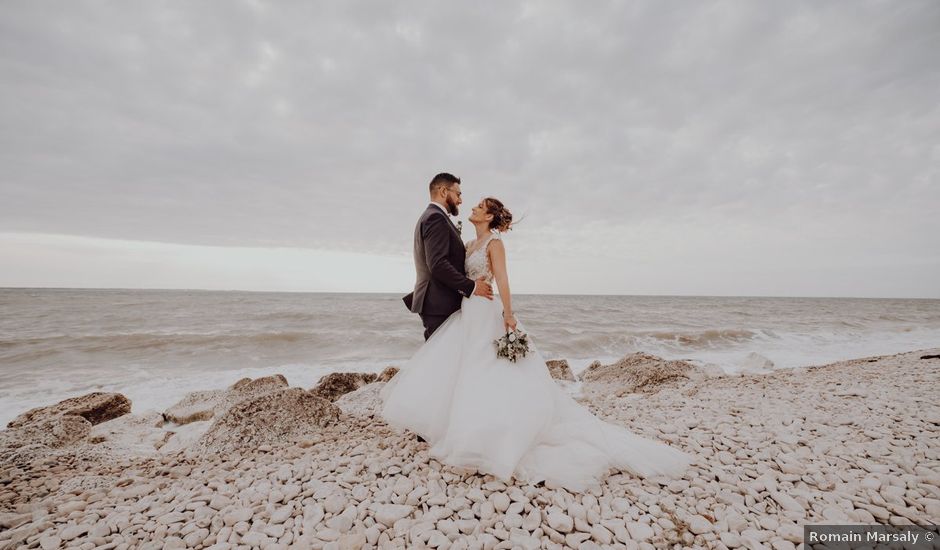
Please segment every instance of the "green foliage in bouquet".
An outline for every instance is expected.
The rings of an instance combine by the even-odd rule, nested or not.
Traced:
[[[529,342],[527,334],[518,330],[509,331],[505,336],[493,341],[497,348],[497,357],[504,357],[514,363],[518,358],[523,357],[529,352]]]

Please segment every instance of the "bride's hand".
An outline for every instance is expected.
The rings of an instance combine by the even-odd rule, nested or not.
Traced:
[[[504,328],[507,333],[516,329],[517,325],[517,320],[512,312],[504,312],[503,316],[504,324]]]

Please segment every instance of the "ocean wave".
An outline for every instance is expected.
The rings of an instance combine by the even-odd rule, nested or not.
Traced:
[[[147,349],[179,345],[202,345],[223,342],[295,342],[317,336],[312,333],[280,331],[276,332],[241,334],[199,333],[125,333],[90,335],[58,335],[54,336],[0,341],[0,347],[56,345],[82,346],[94,351],[120,349]]]
[[[545,334],[535,336],[537,344],[554,355],[582,358],[598,355],[609,356],[620,356],[638,351],[653,352],[660,352],[668,350],[679,352],[688,351],[741,348],[759,340],[778,340],[777,334],[770,330],[748,329],[721,329],[660,331],[599,331],[589,332],[555,328]]]
[[[252,315],[252,318],[256,320],[267,321],[292,321],[307,322],[316,321],[322,314],[315,312],[272,311],[274,312],[266,312],[256,313]]]
[[[338,353],[351,350],[364,350],[364,345],[350,347],[359,334],[353,331],[336,329],[327,331],[275,331],[248,333],[132,333],[89,335],[62,335],[6,340],[0,341],[0,357],[5,361],[19,362],[40,359],[68,352],[97,353],[150,353],[171,352],[175,353],[242,350],[261,352],[273,349],[304,349],[323,348]],[[413,338],[409,338],[407,334],[390,332],[365,339],[386,351],[390,348],[411,347]]]
[[[713,347],[717,345],[738,344],[752,340],[759,336],[758,332],[746,329],[709,329],[697,331],[665,331],[647,332],[641,335],[663,343],[669,343],[688,348]]]

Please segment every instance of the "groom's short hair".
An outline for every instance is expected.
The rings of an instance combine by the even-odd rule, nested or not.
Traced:
[[[430,193],[433,194],[440,188],[449,188],[456,184],[460,184],[460,179],[457,177],[449,173],[439,173],[433,177],[430,183],[429,188]]]

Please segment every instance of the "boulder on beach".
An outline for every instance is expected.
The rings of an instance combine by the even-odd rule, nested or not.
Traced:
[[[354,391],[367,384],[375,382],[377,378],[376,373],[342,372],[337,373],[331,373],[321,378],[317,385],[310,390],[313,394],[332,402],[344,394]]]
[[[201,421],[209,420],[218,416],[239,401],[288,387],[288,383],[285,377],[279,374],[254,379],[243,378],[224,390],[213,390],[192,392],[186,395],[183,399],[164,411],[163,416],[165,420],[181,425]]]
[[[557,359],[555,360],[550,360],[546,361],[546,366],[554,379],[568,381],[577,381],[573,374],[566,359]]]
[[[232,385],[229,390],[240,393],[244,395],[251,394],[258,394],[273,390],[288,387],[288,380],[282,374],[276,374],[268,376],[256,378],[257,379],[245,378],[241,379]]]
[[[164,411],[163,416],[166,421],[181,425],[210,419],[215,415],[217,410],[227,404],[227,397],[230,390],[207,390],[188,393],[179,401]]]
[[[75,415],[62,415],[37,421],[15,428],[11,428],[0,431],[0,465],[21,464],[27,464],[50,455],[63,448],[70,449],[73,444],[78,444],[86,440],[93,425],[85,418]]]
[[[282,446],[286,443],[299,440],[317,433],[319,429],[337,422],[341,415],[341,410],[331,402],[301,388],[288,388],[265,393],[236,403],[216,419],[198,442],[198,446],[208,452],[232,452],[238,450],[249,450],[265,444]]]
[[[19,428],[30,424],[44,421],[67,415],[82,417],[92,425],[96,425],[131,412],[131,400],[119,393],[113,393],[93,392],[82,396],[67,399],[50,406],[35,408],[21,414],[8,423],[7,428]]]
[[[21,426],[3,431],[0,437],[0,446],[7,447],[12,447],[20,445],[39,445],[49,448],[59,448],[85,439],[89,434],[92,428],[91,422],[81,416],[68,414],[43,419]]]
[[[381,399],[381,391],[385,386],[385,382],[378,382],[376,383],[368,384],[356,390],[341,396],[334,402],[344,413],[353,416],[371,416],[376,417],[380,416],[383,403]]]
[[[672,361],[649,354],[639,352],[627,356],[613,364],[605,365],[595,361],[580,375],[583,382],[613,386],[618,395],[630,393],[656,393],[663,384],[673,381],[688,379],[696,373],[696,367],[690,363],[678,360]]]
[[[30,461],[46,455],[55,450],[87,441],[94,426],[125,415],[131,411],[131,402],[123,394],[95,392],[89,394],[64,400],[49,406],[34,408],[18,416],[8,423],[8,429],[0,431],[0,461]]]
[[[163,429],[164,421],[162,414],[155,411],[143,414],[129,414],[113,420],[92,427],[88,438],[88,442],[100,448],[105,448],[122,456],[144,456],[152,454],[155,450],[159,450],[174,433]]]
[[[393,366],[389,366],[384,369],[378,376],[375,382],[388,382],[398,373],[400,369]]]

